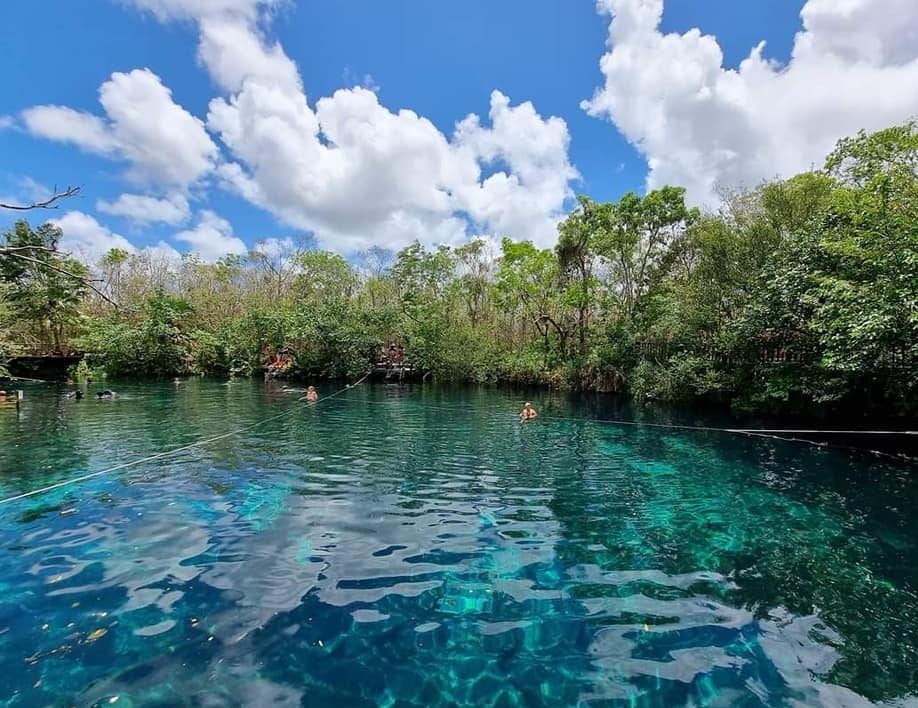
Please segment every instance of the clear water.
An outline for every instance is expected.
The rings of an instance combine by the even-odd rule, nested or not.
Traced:
[[[918,469],[847,452],[724,434],[661,430],[546,419],[523,425],[514,417],[522,400],[506,392],[362,386],[310,410],[292,394],[257,383],[194,382],[184,385],[129,385],[110,401],[64,399],[57,388],[29,388],[23,410],[0,406],[0,495],[5,496],[221,433],[286,410],[287,416],[234,438],[0,508],[0,706],[390,706],[736,706],[918,704]],[[531,395],[543,414],[578,416],[617,413],[545,393]]]

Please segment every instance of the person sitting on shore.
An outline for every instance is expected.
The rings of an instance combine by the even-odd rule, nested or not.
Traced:
[[[314,403],[319,400],[319,395],[317,391],[314,386],[309,386],[305,397],[307,402]]]
[[[520,414],[520,418],[522,421],[526,421],[535,419],[538,415],[537,411],[535,410],[530,402],[526,402],[522,411]]]

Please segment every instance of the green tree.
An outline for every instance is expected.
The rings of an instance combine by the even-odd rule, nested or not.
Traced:
[[[7,285],[5,297],[12,314],[25,326],[20,329],[20,335],[46,350],[60,351],[66,348],[69,335],[79,328],[81,315],[80,306],[85,295],[88,268],[77,260],[63,256],[57,249],[62,235],[60,228],[46,223],[33,231],[27,221],[21,220],[5,233],[0,258],[0,279]]]

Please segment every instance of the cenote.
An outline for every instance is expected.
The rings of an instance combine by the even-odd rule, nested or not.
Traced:
[[[125,385],[111,401],[65,399],[60,388],[30,386],[20,412],[8,403],[0,409],[0,490],[3,498],[225,433],[286,412],[275,420],[215,443],[0,506],[0,705],[7,706],[390,706],[652,706],[915,705],[918,692],[918,479],[914,465],[852,452],[715,432],[601,424],[588,419],[607,416],[601,405],[550,392],[530,394],[543,416],[533,423],[519,423],[520,396],[501,390],[362,385],[310,409],[292,393],[257,382]]]

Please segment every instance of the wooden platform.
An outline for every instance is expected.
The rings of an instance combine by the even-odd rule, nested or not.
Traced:
[[[69,369],[84,359],[84,353],[74,353],[65,355],[26,355],[11,358],[2,363],[14,378],[33,379],[47,381],[63,381],[67,379]]]
[[[371,374],[373,380],[387,382],[405,382],[420,380],[420,372],[418,372],[412,367],[408,365],[401,366],[378,363],[373,368]]]

